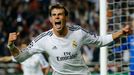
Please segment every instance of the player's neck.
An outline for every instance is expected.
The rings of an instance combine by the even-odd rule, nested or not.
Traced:
[[[68,31],[67,27],[63,27],[65,28],[61,31],[57,32],[57,31],[53,29],[53,33],[58,37],[65,37],[67,35]]]

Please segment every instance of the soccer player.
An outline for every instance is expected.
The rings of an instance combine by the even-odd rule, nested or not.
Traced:
[[[21,53],[20,50],[14,45],[14,41],[17,40],[19,33],[14,32],[9,34],[8,43],[8,45],[7,45],[10,51],[14,57],[17,61],[22,62],[34,54],[42,52],[46,52],[49,56],[49,62],[53,70],[53,75],[89,75],[89,73],[90,73],[87,65],[85,64],[81,54],[80,47],[85,44],[93,44],[97,46],[104,46],[108,44],[114,40],[115,39],[126,33],[129,33],[130,29],[128,25],[123,28],[119,31],[109,35],[104,36],[100,36],[92,35],[88,32],[81,28],[80,26],[76,25],[71,26],[67,26],[66,23],[68,16],[68,12],[66,8],[63,5],[57,4],[51,6],[49,11],[50,13],[50,20],[53,26],[53,28],[47,31],[42,33],[33,40],[32,41],[27,48],[25,48]]]

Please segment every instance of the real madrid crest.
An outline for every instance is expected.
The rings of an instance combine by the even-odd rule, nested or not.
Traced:
[[[72,47],[75,48],[77,47],[77,43],[74,39],[72,42]]]

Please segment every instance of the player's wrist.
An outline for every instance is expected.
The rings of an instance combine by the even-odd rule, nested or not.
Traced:
[[[11,50],[15,48],[15,47],[14,43],[8,43],[7,46],[7,48]]]
[[[122,35],[124,34],[124,31],[122,30],[119,31],[121,36]]]

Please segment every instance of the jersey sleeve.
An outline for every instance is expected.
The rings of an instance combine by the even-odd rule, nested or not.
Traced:
[[[33,54],[40,53],[44,51],[45,51],[44,46],[44,42],[41,41],[47,41],[42,39],[44,38],[41,38],[37,40],[37,38],[36,38],[25,48],[20,50],[20,54],[18,56],[14,57],[16,61],[21,62],[22,62],[33,55]],[[38,36],[37,35],[37,37],[38,37]]]
[[[11,59],[13,62],[17,62],[14,57],[15,56],[11,56]]]
[[[82,43],[85,44],[94,44],[99,47],[102,46],[104,46],[112,42],[113,41],[112,34],[107,35],[103,36],[97,36],[96,34],[92,34],[88,32],[83,29],[81,31],[83,36]]]
[[[46,60],[42,54],[39,54],[39,60],[42,68],[50,67],[49,66],[49,64]]]

